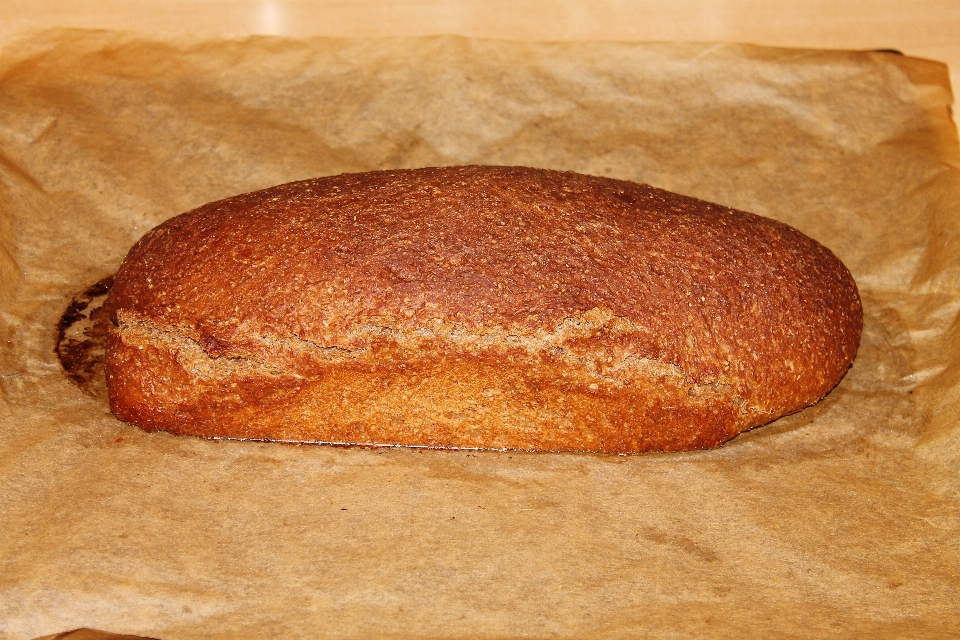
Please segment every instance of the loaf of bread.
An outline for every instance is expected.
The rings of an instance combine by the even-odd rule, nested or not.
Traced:
[[[152,430],[211,437],[374,445],[605,452],[677,451],[717,446],[740,433],[816,402],[837,384],[855,359],[863,317],[857,288],[847,268],[827,249],[786,224],[632,182],[530,168],[469,166],[350,174],[292,183],[211,203],[165,222],[137,242],[120,268],[108,302],[114,325],[109,338],[106,367],[111,408],[119,418]]]

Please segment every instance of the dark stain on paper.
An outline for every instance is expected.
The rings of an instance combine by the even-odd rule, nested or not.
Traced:
[[[58,322],[57,329],[56,352],[66,377],[93,398],[107,401],[107,392],[104,365],[107,337],[111,323],[108,310],[105,306],[114,278],[112,274],[75,295]]]

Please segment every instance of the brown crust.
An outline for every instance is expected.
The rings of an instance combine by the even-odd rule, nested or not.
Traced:
[[[120,269],[109,299],[118,328],[108,340],[107,373],[112,408],[118,416],[147,428],[198,435],[376,444],[631,452],[714,447],[744,430],[814,403],[837,383],[852,363],[859,343],[862,315],[857,288],[847,269],[828,249],[782,223],[642,185],[596,177],[518,167],[454,167],[352,174],[288,184],[212,203],[162,224],[136,244]]]

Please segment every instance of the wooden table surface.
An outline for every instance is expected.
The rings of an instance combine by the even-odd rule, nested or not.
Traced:
[[[954,87],[960,86],[960,0],[443,0],[0,0],[0,42],[6,42],[31,29],[57,26],[116,29],[148,33],[214,35],[271,34],[297,36],[381,36],[447,34],[526,40],[729,41],[796,47],[856,49],[897,49],[910,55],[948,62]]]

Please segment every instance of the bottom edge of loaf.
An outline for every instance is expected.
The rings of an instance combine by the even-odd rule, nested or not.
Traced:
[[[737,433],[727,439],[709,445],[671,449],[651,448],[640,450],[599,450],[575,448],[545,449],[531,449],[508,447],[431,445],[419,444],[375,442],[361,442],[291,439],[203,435],[157,428],[146,428],[134,423],[128,423],[148,433],[166,433],[178,437],[187,437],[213,441],[263,443],[299,446],[317,446],[350,449],[372,450],[379,449],[405,449],[435,451],[538,454],[569,454],[627,456],[644,454],[675,453],[706,451],[723,447],[742,434],[757,427],[751,427]]]

